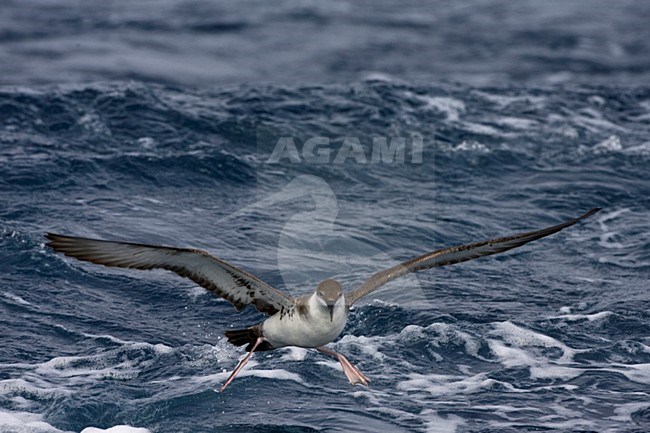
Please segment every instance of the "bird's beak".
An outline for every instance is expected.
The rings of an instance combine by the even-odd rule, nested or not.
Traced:
[[[333,321],[334,305],[328,305],[327,307],[329,311],[331,321]]]

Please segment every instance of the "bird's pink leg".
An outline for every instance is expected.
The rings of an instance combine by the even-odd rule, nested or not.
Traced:
[[[236,376],[247,363],[254,352],[258,345],[264,341],[262,337],[258,337],[256,341],[250,351],[245,358],[241,360],[236,368],[232,373],[225,383],[224,383],[220,389],[220,392],[223,392],[227,387],[234,379]]]
[[[322,346],[315,348],[319,351],[328,355],[335,357],[340,363],[342,367],[344,373],[352,385],[361,384],[368,387],[370,380],[359,370],[352,364],[349,362],[345,356],[339,353],[332,351]]]

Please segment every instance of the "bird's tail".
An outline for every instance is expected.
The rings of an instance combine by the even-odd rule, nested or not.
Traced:
[[[260,326],[256,326],[244,329],[225,331],[225,335],[230,343],[237,346],[241,346],[248,344],[245,350],[250,352],[254,344],[261,335],[261,330]],[[274,348],[266,341],[264,341],[260,344],[259,344],[255,351],[266,351]]]

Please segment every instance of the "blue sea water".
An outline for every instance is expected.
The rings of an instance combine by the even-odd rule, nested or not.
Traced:
[[[148,431],[153,432],[295,432],[328,431],[461,432],[578,431],[641,432],[650,431],[650,103],[647,10],[645,3],[500,1],[440,2],[215,2],[168,0],[156,2],[5,1],[0,19],[0,350],[0,432]],[[241,312],[192,283],[169,273],[115,270],[69,260],[44,247],[44,232],[201,248],[242,267],[294,295],[309,293],[320,280],[333,276],[350,291],[376,271],[434,249],[553,225],[597,206],[604,210],[573,228],[505,254],[403,277],[355,306],[343,335],[331,346],[349,357],[372,381],[370,388],[351,387],[335,361],[313,351],[294,348],[256,354],[248,367],[223,394],[217,391],[244,352],[226,343],[222,331],[256,324],[264,318],[250,308]],[[372,153],[375,138],[405,138],[405,156],[376,162]],[[305,140],[327,137],[331,156],[318,163],[302,152]],[[291,137],[299,154],[271,155],[282,137]],[[333,162],[355,138],[364,152]]]

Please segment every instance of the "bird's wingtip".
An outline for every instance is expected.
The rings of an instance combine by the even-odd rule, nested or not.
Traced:
[[[65,237],[65,236],[58,234],[50,232],[46,232],[45,234],[45,238],[50,241],[50,243],[58,241]]]
[[[588,217],[602,210],[602,208],[600,207],[596,207],[594,208],[593,208],[583,215],[583,219],[584,218]]]

